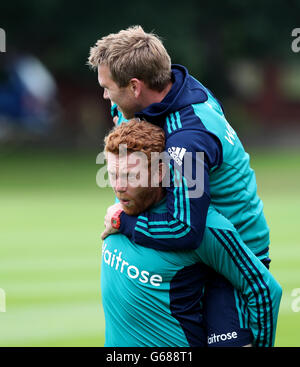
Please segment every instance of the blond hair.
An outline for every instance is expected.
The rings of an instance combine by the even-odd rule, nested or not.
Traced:
[[[151,161],[151,153],[154,152],[160,153],[164,151],[165,147],[165,134],[163,129],[146,121],[141,121],[133,119],[128,122],[115,127],[105,138],[105,152],[109,152],[114,154],[119,155],[119,148],[122,144],[126,145],[127,153],[138,152],[146,153],[149,165]]]
[[[112,78],[120,87],[126,87],[129,83],[130,79],[135,78],[139,79],[145,82],[150,89],[161,91],[167,86],[171,79],[171,60],[159,37],[152,33],[146,33],[141,26],[133,26],[114,34],[110,34],[102,38],[96,42],[95,46],[90,49],[90,55],[88,60],[88,64],[95,69],[102,64],[107,65],[110,70]]]

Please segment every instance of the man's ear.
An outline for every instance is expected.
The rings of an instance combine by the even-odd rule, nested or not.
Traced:
[[[134,94],[135,98],[139,98],[141,94],[143,83],[142,81],[136,78],[132,78],[129,83],[129,86],[132,93]]]

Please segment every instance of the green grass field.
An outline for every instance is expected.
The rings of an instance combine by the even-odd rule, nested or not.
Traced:
[[[0,287],[6,292],[6,312],[0,312],[0,346],[104,346],[104,319],[101,305],[100,282],[101,234],[105,209],[113,200],[111,189],[101,189],[96,186],[95,177],[99,167],[95,163],[97,152],[84,153],[28,151],[19,149],[12,152],[0,152],[1,173],[0,190]],[[278,151],[258,152],[252,151],[252,167],[256,169],[259,191],[265,205],[265,212],[271,231],[271,270],[283,288],[283,297],[279,319],[276,346],[300,346],[300,312],[296,313],[292,311],[291,304],[293,300],[291,293],[294,288],[300,288],[300,260],[299,219],[300,197],[299,193],[300,169],[300,152],[283,152]]]

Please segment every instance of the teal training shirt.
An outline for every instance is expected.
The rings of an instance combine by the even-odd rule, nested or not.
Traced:
[[[241,294],[246,301],[249,315],[249,325],[254,336],[254,344],[258,346],[273,346],[281,293],[281,287],[265,267],[244,244],[230,222],[210,206],[207,218],[207,225],[203,240],[197,250],[189,250],[177,252],[167,251],[160,251],[137,245],[121,234],[110,235],[104,241],[102,250],[101,287],[106,326],[105,337],[105,347],[140,347],[145,346],[162,347],[172,346],[176,347],[203,346],[205,342],[201,309],[201,302],[206,280],[210,273],[210,268],[225,276]],[[166,211],[165,200],[151,209],[151,212],[160,213]]]
[[[263,252],[264,257],[268,255],[268,252],[264,251],[269,243],[269,229],[263,211],[263,204],[257,193],[256,177],[254,172],[250,165],[250,158],[248,153],[244,150],[243,146],[236,133],[227,121],[219,104],[212,95],[208,91],[208,100],[203,103],[192,105],[196,115],[200,117],[203,124],[207,130],[216,135],[222,145],[222,164],[218,167],[212,167],[210,171],[210,186],[211,202],[215,207],[219,211],[234,224],[243,240],[252,251],[256,254]]]

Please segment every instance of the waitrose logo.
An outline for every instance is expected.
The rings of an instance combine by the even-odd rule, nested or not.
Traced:
[[[220,343],[219,342],[237,338],[237,332],[233,331],[226,334],[219,334],[221,335],[211,334],[208,338],[208,344],[216,343]]]
[[[102,255],[104,263],[111,268],[132,279],[137,279],[139,282],[144,284],[148,283],[155,287],[160,287],[163,280],[162,276],[158,274],[150,274],[150,272],[144,269],[141,269],[137,266],[131,264],[122,257],[123,253],[117,249],[110,251],[108,247],[106,242],[104,242],[102,248]],[[103,268],[103,271],[107,270],[107,268]]]

